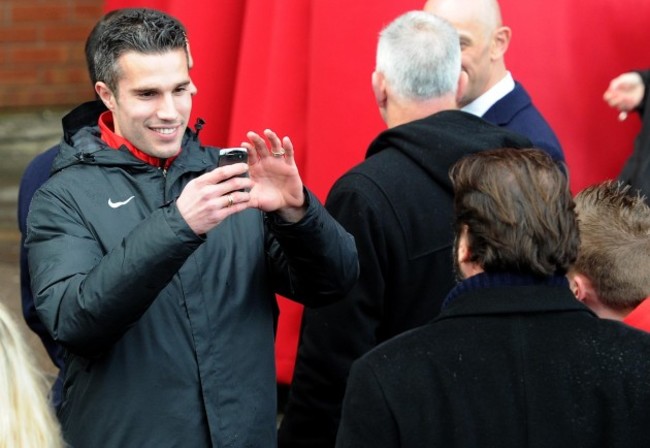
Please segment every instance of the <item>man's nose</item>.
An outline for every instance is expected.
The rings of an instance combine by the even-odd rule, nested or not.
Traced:
[[[178,114],[174,98],[172,94],[165,94],[162,98],[157,111],[159,119],[170,120],[175,120]]]

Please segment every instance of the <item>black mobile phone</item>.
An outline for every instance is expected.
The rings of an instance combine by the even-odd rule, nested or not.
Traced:
[[[219,150],[219,156],[217,166],[220,167],[237,163],[247,163],[248,157],[247,149],[243,147],[233,147],[231,148],[223,148]],[[248,177],[248,172],[243,174],[239,175],[239,177]],[[245,190],[238,190],[241,191],[247,191]]]
[[[237,163],[247,163],[248,157],[247,149],[242,147],[235,147],[231,148],[223,148],[219,150],[218,166],[220,167]]]

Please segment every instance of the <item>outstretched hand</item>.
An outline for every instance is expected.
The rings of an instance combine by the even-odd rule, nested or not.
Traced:
[[[249,157],[249,175],[253,185],[250,191],[250,201],[249,206],[258,208],[267,212],[277,212],[285,221],[296,222],[304,216],[305,210],[305,199],[302,184],[294,158],[294,149],[291,141],[287,136],[281,140],[273,131],[266,129],[263,133],[270,144],[270,149],[263,137],[254,132],[247,132],[248,142],[242,142],[242,146],[248,149]]]
[[[612,80],[609,85],[603,96],[608,105],[619,110],[619,120],[624,121],[627,117],[627,113],[639,106],[644,96],[645,88],[642,78],[637,72],[628,72],[620,75]]]
[[[264,138],[253,132],[248,133],[249,142],[241,143],[248,150],[248,165],[241,163],[216,168],[194,179],[188,183],[175,203],[181,215],[196,234],[204,234],[221,223],[226,217],[249,208],[257,208],[267,212],[276,212],[287,222],[297,222],[304,216],[306,209],[303,187],[294,158],[293,145],[288,137],[284,137],[282,142],[272,130],[265,130],[264,134],[270,143],[270,150]],[[249,177],[239,177],[248,171]]]

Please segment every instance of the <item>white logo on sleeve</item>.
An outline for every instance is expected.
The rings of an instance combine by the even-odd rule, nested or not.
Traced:
[[[134,197],[135,196],[132,196],[127,199],[123,201],[115,202],[113,202],[109,197],[108,201],[108,205],[112,208],[115,209],[125,205],[129,203]]]

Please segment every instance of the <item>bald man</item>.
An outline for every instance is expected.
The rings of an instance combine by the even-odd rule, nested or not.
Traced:
[[[469,78],[468,86],[465,93],[460,99],[462,110],[483,118],[488,121],[528,137],[536,147],[546,150],[554,160],[564,161],[564,156],[559,141],[547,122],[533,104],[531,98],[521,84],[515,81],[506,66],[504,57],[509,45],[512,33],[510,28],[503,25],[498,1],[493,0],[428,0],[424,6],[424,10],[444,18],[451,22],[459,33],[462,53],[462,68]]]

